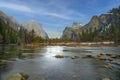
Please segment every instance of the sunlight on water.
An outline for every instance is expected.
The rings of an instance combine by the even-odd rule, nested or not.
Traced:
[[[119,64],[114,64],[114,62],[119,62],[120,60],[120,59],[113,59],[113,62],[100,60],[93,58],[81,58],[82,55],[83,57],[86,53],[90,53],[94,56],[102,52],[104,53],[111,52],[119,55],[120,49],[119,47],[102,47],[104,48],[98,47],[74,47],[56,46],[48,46],[35,50],[36,51],[27,50],[24,52],[25,51],[20,52],[15,50],[13,56],[9,56],[9,55],[8,52],[12,51],[13,53],[13,50],[8,51],[8,49],[9,48],[3,48],[5,49],[1,52],[4,52],[4,55],[1,55],[1,57],[5,56],[10,57],[9,64],[10,65],[6,65],[0,69],[1,70],[0,75],[2,77],[0,80],[2,80],[7,76],[20,72],[24,72],[31,76],[29,78],[28,80],[38,80],[38,77],[41,78],[45,79],[46,80],[100,80],[105,77],[111,78],[111,80],[120,80],[119,73],[120,75],[120,69]],[[59,58],[53,57],[57,54],[62,54],[66,57],[62,58]],[[72,59],[69,57],[73,55],[77,56],[81,56],[80,57],[76,59]],[[18,52],[19,53],[21,52],[21,57],[17,56]],[[37,77],[33,77],[36,76],[37,76]],[[10,54],[12,54],[11,52]],[[16,56],[15,54],[16,52]],[[110,69],[109,67],[110,65]]]
[[[48,55],[46,56],[55,56],[57,54],[62,54],[63,52],[64,47],[57,46],[53,47],[54,46],[48,46],[46,49],[46,53],[44,53]]]

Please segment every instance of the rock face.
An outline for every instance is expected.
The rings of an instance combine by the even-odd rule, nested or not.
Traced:
[[[25,21],[27,22],[23,22],[22,25],[23,27],[29,31],[31,31],[33,29],[34,30],[36,35],[39,36],[40,36],[45,39],[48,39],[48,37],[47,33],[43,30],[42,25],[35,21]]]
[[[66,27],[64,31],[63,32],[62,38],[75,38],[76,36],[76,32],[78,32],[81,27],[82,29],[83,25],[79,23],[72,23],[74,24],[70,27]]]
[[[116,20],[114,20],[116,18],[113,16],[113,14],[103,14],[99,16],[93,16],[89,23],[84,26],[85,29],[89,29],[90,28],[102,29],[102,28],[106,28],[110,26],[111,24],[114,24],[114,23],[117,22],[117,19]],[[114,21],[116,21],[114,22]]]
[[[78,29],[82,27],[83,25],[79,23],[73,23],[72,28],[74,29]]]
[[[93,29],[97,28],[95,29],[99,29],[97,30],[100,31],[104,30],[110,26],[112,25],[110,24],[115,25],[118,23],[119,23],[118,16],[120,13],[120,8],[116,9],[112,9],[112,12],[110,12],[106,14],[102,14],[99,16],[93,16],[89,22],[85,25],[81,25],[77,23],[72,23],[74,24],[70,27],[66,27],[63,32],[62,38],[73,38],[71,37],[73,32],[75,34],[77,35],[77,34],[82,32],[84,30]]]
[[[7,15],[1,11],[0,12],[0,21],[4,21],[5,23],[6,24],[13,28],[13,29],[18,30],[21,25],[12,17]]]

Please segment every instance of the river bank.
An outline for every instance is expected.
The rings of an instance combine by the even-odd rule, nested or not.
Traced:
[[[64,43],[66,42],[62,42],[60,43],[36,43],[28,44],[24,44],[25,47],[34,47],[47,46],[69,46],[73,47],[77,46],[81,46],[94,47],[107,46],[118,46],[120,45],[115,45],[114,42],[79,42],[81,43],[76,42],[72,42]]]

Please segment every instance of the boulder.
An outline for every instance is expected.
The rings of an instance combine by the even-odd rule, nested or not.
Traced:
[[[29,76],[27,74],[23,73],[20,72],[20,73],[13,74],[13,75],[6,78],[5,80],[27,80]]]
[[[64,58],[64,55],[62,54],[56,54],[55,57],[58,58]]]

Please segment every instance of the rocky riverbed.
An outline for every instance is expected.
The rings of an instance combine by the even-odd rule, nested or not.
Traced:
[[[0,60],[0,80],[43,80],[120,80],[120,75],[119,77],[120,71],[120,48],[118,47],[74,47],[56,46],[46,46],[46,47],[34,49],[27,49],[29,48],[24,49],[20,49],[15,47],[15,49],[14,49],[10,47],[5,47],[3,51],[1,51],[1,53],[0,57],[4,58]],[[16,79],[14,78],[19,77]],[[3,54],[4,52],[4,56]],[[13,56],[12,54],[13,52]]]

